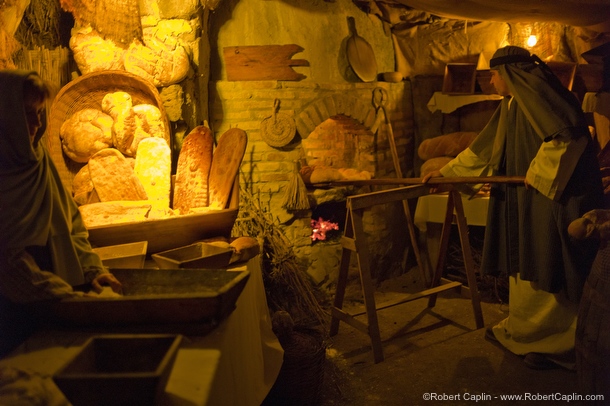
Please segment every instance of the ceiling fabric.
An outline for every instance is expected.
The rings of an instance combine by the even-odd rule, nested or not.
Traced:
[[[555,22],[575,26],[591,26],[610,21],[610,0],[393,0],[393,2],[445,18],[480,21],[517,22]]]

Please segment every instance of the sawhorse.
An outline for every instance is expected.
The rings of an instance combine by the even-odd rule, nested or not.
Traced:
[[[484,326],[483,318],[470,245],[468,237],[468,228],[464,214],[460,193],[454,189],[450,191],[441,235],[438,259],[430,285],[427,289],[401,297],[379,305],[375,305],[374,289],[362,218],[364,209],[375,205],[407,200],[429,194],[430,185],[417,185],[347,197],[347,213],[344,234],[341,240],[342,255],[333,307],[331,309],[330,336],[337,335],[340,320],[370,336],[375,363],[382,362],[384,358],[377,316],[377,310],[428,297],[428,308],[434,307],[438,293],[452,289],[460,289],[464,296],[470,297],[477,329]],[[442,278],[451,229],[454,219],[457,225],[463,254],[468,286],[464,286],[462,282],[450,281]],[[351,253],[356,253],[360,278],[364,298],[365,312],[348,313],[342,309],[347,284]],[[367,313],[367,323],[360,321],[356,317]],[[413,226],[411,219],[407,219],[409,227]]]

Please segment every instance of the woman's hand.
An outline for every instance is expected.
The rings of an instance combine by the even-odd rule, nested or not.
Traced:
[[[101,293],[104,286],[109,286],[113,292],[117,293],[121,293],[122,287],[121,283],[119,282],[113,274],[109,273],[102,273],[95,278],[91,283],[92,287],[97,293]]]
[[[436,170],[425,175],[422,179],[422,183],[427,183],[431,178],[442,177],[444,177],[443,176],[439,170]],[[436,193],[444,191],[442,187],[439,186],[441,185],[435,185],[430,188],[430,193]]]

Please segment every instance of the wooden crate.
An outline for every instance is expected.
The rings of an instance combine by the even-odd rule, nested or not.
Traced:
[[[565,86],[568,90],[572,90],[577,64],[575,63],[567,62],[549,61],[547,64],[554,74],[558,77],[564,87]]]
[[[445,68],[442,93],[447,94],[473,94],[475,90],[476,64],[472,63],[448,63]]]

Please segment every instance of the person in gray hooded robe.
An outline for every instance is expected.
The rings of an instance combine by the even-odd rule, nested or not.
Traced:
[[[58,172],[41,141],[46,128],[46,105],[51,95],[49,87],[35,72],[18,70],[0,70],[0,326],[0,356],[5,354],[34,331],[36,327],[35,318],[30,305],[36,302],[91,295],[101,291],[104,285],[110,286],[115,292],[120,290],[120,282],[106,269],[88,241],[88,234],[78,209],[71,195],[64,187]],[[77,286],[91,286],[90,293],[77,290]]]
[[[526,365],[537,370],[562,366],[573,370],[575,363],[574,348],[576,317],[583,287],[597,250],[596,244],[573,241],[567,231],[569,224],[590,210],[603,207],[603,192],[600,170],[590,132],[579,101],[559,80],[542,60],[525,49],[514,46],[507,46],[496,51],[490,62],[492,77],[491,82],[503,99],[487,125],[478,135],[469,147],[441,169],[424,177],[423,183],[432,177],[473,176],[520,176],[525,178],[524,184],[494,183],[491,188],[480,273],[490,275],[509,275],[509,316],[486,331],[486,337],[499,343],[514,354],[523,355]]]

